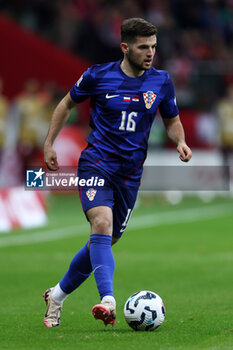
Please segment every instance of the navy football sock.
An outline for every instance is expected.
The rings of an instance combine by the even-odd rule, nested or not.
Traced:
[[[69,294],[81,285],[90,275],[92,271],[92,268],[90,260],[90,256],[88,248],[88,241],[80,250],[75,256],[71,262],[71,263],[68,270],[62,279],[59,284],[61,288],[65,293]]]
[[[101,299],[107,295],[113,295],[113,277],[115,266],[114,258],[112,252],[111,244],[112,240],[111,236],[100,234],[92,234],[90,241],[91,242],[90,247],[90,257],[93,270],[97,286]]]

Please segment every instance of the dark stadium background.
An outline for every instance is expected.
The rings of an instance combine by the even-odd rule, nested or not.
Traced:
[[[232,350],[232,267],[233,255],[232,228],[233,224],[232,185],[233,111],[233,0],[137,0],[51,0],[0,0],[0,285],[0,349],[47,350],[80,348],[86,350],[110,347],[114,349],[207,350]],[[185,165],[180,162],[175,147],[167,140],[159,115],[151,132],[145,177],[146,191],[140,193],[131,220],[122,240],[113,248],[117,266],[114,281],[117,304],[117,323],[113,329],[94,321],[91,314],[91,307],[96,303],[97,291],[93,276],[66,301],[60,326],[50,332],[43,325],[45,307],[42,296],[44,290],[56,284],[65,272],[71,259],[87,240],[89,229],[76,192],[68,191],[25,191],[26,170],[43,167],[43,145],[53,109],[89,65],[120,59],[120,25],[123,19],[133,16],[146,18],[158,26],[158,47],[154,67],[169,71],[175,86],[177,101],[188,144],[193,150],[192,161]],[[155,291],[164,299],[167,311],[165,322],[156,332],[135,334],[124,321],[123,304],[132,293],[143,289]],[[77,165],[78,155],[88,133],[89,102],[85,102],[75,109],[56,143],[60,165]],[[168,167],[162,181],[179,166],[177,177],[183,185],[184,167],[191,167],[189,190],[163,190],[153,194],[150,172],[155,165]],[[214,187],[220,172],[224,177],[228,189],[215,191]],[[202,188],[193,192],[192,183],[201,179]]]
[[[17,126],[20,130],[19,135],[11,135],[18,138],[15,142],[20,162],[24,163],[23,169],[30,165],[31,158],[35,158],[35,153],[40,154],[41,147],[51,111],[57,102],[70,88],[89,65],[118,59],[122,56],[119,48],[120,36],[120,25],[123,19],[134,16],[144,17],[159,27],[158,48],[154,65],[159,69],[165,69],[169,71],[174,82],[179,109],[186,132],[187,143],[193,148],[218,151],[224,146],[221,141],[221,131],[218,112],[220,101],[227,96],[229,88],[233,83],[233,12],[231,0],[200,0],[196,1],[174,0],[116,1],[92,0],[54,1],[36,0],[30,1],[10,0],[0,2],[0,73],[3,96],[8,99],[9,107],[17,106],[17,102],[31,88],[35,94],[39,94],[48,111],[46,116],[38,116],[38,121],[41,117],[41,133],[33,139],[27,135],[32,131],[24,126],[25,122],[21,116]],[[173,146],[167,141],[160,121],[153,129],[150,140],[151,149],[162,149]],[[85,127],[88,120],[89,107],[87,103],[77,107],[77,112],[69,122],[73,125]],[[8,142],[3,134],[6,121],[2,116],[0,135],[1,147]],[[22,182],[22,176],[14,181]],[[34,134],[39,132],[33,129]]]

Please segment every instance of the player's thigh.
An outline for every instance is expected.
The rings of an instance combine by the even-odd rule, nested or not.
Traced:
[[[79,189],[80,199],[82,204],[83,210],[87,218],[91,225],[91,233],[112,235],[113,219],[112,210],[114,203],[114,191],[107,177],[101,174],[98,170],[88,168],[84,170],[86,171],[80,170],[78,171],[79,179],[85,180],[85,185],[81,186],[79,184]],[[99,186],[99,181],[88,181],[93,178],[96,179],[102,179],[103,186]]]
[[[112,208],[114,203],[114,192],[108,178],[100,173],[99,171],[90,167],[88,167],[83,170],[78,169],[79,184],[78,189],[80,198],[84,213],[85,213],[90,209],[96,207],[102,206],[106,206]]]
[[[119,239],[122,235],[126,228],[133,210],[136,200],[138,191],[138,187],[133,187],[129,188],[125,186],[118,186],[117,191],[114,192],[114,196],[113,219],[113,237]]]

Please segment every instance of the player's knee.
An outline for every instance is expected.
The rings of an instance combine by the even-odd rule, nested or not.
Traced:
[[[94,218],[91,223],[92,231],[94,233],[98,234],[102,234],[111,235],[112,233],[112,223],[110,219],[105,217],[98,216]]]
[[[91,209],[86,213],[89,220],[91,224],[91,233],[99,234],[112,235],[113,218],[112,214],[112,210],[108,207],[101,206],[99,207],[95,207]]]

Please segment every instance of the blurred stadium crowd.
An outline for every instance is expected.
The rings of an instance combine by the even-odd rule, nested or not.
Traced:
[[[0,2],[0,12],[5,15],[15,20],[24,27],[48,39],[54,43],[88,60],[91,64],[105,62],[118,59],[122,56],[119,48],[121,22],[127,17],[142,17],[154,23],[159,28],[158,41],[158,51],[154,65],[160,69],[165,69],[169,71],[174,82],[178,104],[184,115],[190,115],[194,112],[195,125],[193,130],[196,134],[199,141],[195,146],[200,147],[221,148],[224,152],[224,163],[233,145],[233,0],[143,0],[59,0],[55,1],[39,0],[9,0]],[[36,81],[32,79],[27,81],[21,94],[10,101],[4,96],[4,82],[0,79],[0,162],[4,165],[4,160],[9,158],[8,150],[17,149],[21,165],[18,169],[27,167],[30,162],[30,156],[34,159],[36,150],[41,151],[53,109],[63,92],[58,91],[55,86],[48,85],[41,90]],[[159,147],[165,146],[165,139],[162,126],[158,123],[152,131],[150,142],[152,146]],[[81,123],[78,109],[70,120],[73,124]],[[4,183],[5,175],[1,170],[0,185]],[[12,162],[16,161],[11,151]]]

